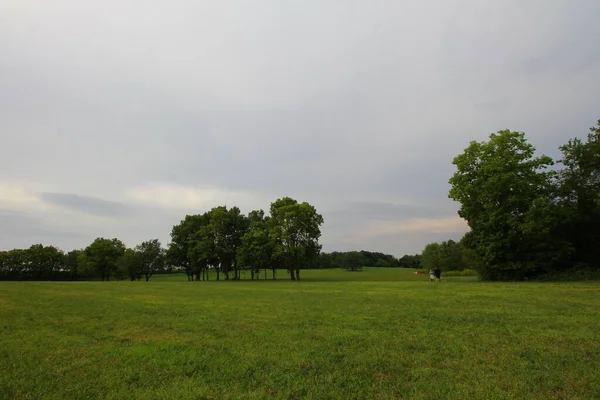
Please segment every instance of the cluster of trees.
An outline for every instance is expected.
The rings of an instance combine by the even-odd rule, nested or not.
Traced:
[[[259,272],[270,270],[275,280],[277,269],[286,268],[292,280],[300,280],[300,269],[317,267],[321,248],[318,241],[323,218],[312,205],[285,197],[272,202],[269,216],[262,210],[251,211],[247,216],[241,213],[239,208],[216,207],[203,214],[189,215],[171,230],[171,244],[165,250],[157,238],[128,249],[120,239],[99,238],[82,250],[74,250],[66,254],[53,246],[34,245],[27,249],[18,249],[0,252],[0,279],[18,280],[139,279],[143,278],[147,281],[156,273],[171,272],[175,270],[185,271],[189,280],[209,280],[209,270],[215,271],[218,281],[223,275],[226,280],[239,280],[241,270],[250,271],[251,279],[259,278]]]
[[[165,271],[165,252],[158,239],[143,242],[131,249],[127,248],[119,239],[113,239],[98,238],[83,250],[76,250],[66,253],[52,246],[34,245],[27,249],[17,249],[0,252],[0,279],[11,280],[67,280],[90,279],[98,278],[103,280],[118,279],[140,279],[144,277],[147,282],[154,273]]]
[[[524,133],[505,130],[491,135],[488,141],[471,143],[453,162],[457,170],[450,180],[451,189],[448,197],[460,203],[459,215],[466,220],[471,230],[461,240],[463,247],[471,251],[477,268],[484,279],[497,280],[517,280],[550,274],[586,270],[595,273],[600,271],[600,160],[600,119],[597,126],[591,128],[585,140],[575,137],[559,148],[563,156],[556,162],[547,156],[535,156],[535,148],[527,141]]]
[[[466,269],[476,269],[479,263],[477,256],[473,250],[465,245],[464,238],[458,242],[451,240],[444,241],[440,243],[436,242],[426,245],[421,255],[421,266],[425,269],[433,269],[436,265],[443,271],[462,271]]]
[[[363,266],[383,267],[419,268],[421,261],[421,255],[406,255],[398,259],[392,255],[376,252],[363,251],[322,253],[319,258],[319,268],[344,268],[351,271],[361,270]]]
[[[301,203],[289,197],[285,197],[272,202],[269,216],[262,210],[251,211],[247,216],[243,215],[237,207],[228,208],[224,206],[214,208],[204,214],[189,215],[171,230],[171,243],[166,254],[170,264],[184,271],[190,280],[209,280],[209,270],[215,270],[218,281],[222,274],[226,280],[239,280],[241,270],[250,271],[251,280],[260,278],[260,271],[271,271],[272,279],[276,279],[277,269],[282,268],[287,270],[292,280],[300,280],[300,269],[316,267],[321,248],[318,240],[321,234],[320,227],[323,223],[323,217],[316,211],[315,207],[305,202]]]

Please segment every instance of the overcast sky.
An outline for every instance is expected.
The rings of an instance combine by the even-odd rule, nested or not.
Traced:
[[[84,247],[97,237],[118,237],[130,246],[155,237],[168,244],[171,227],[189,213],[201,213],[217,205],[239,206],[244,212],[265,208],[278,197],[289,196],[314,204],[325,218],[322,240],[324,251],[366,249],[399,255],[419,253],[427,242],[460,238],[466,226],[456,213],[458,206],[447,198],[453,158],[473,140],[482,140],[499,129],[523,130],[539,151],[557,157],[557,147],[573,136],[584,136],[600,115],[600,0],[474,0],[306,1],[264,0],[228,1],[4,0],[0,2],[0,249],[27,247],[34,243],[53,244],[64,250]]]

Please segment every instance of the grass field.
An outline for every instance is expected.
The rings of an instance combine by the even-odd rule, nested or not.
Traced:
[[[472,278],[448,278],[440,284],[430,284],[427,276],[415,277],[410,270],[368,269],[362,272],[330,271],[302,271],[303,282],[291,282],[283,272],[279,281],[239,282],[186,282],[183,276],[161,276],[148,282],[0,282],[0,399],[107,399],[338,398],[509,399],[600,399],[600,283],[481,283]]]

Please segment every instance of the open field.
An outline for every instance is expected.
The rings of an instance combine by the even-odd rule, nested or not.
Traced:
[[[600,397],[600,283],[482,283],[470,278],[448,278],[440,285],[428,283],[428,276],[414,277],[411,270],[369,269],[362,272],[328,271],[302,271],[303,282],[291,282],[283,272],[279,281],[241,282],[185,282],[185,276],[162,277],[146,282],[0,282],[0,399],[80,399],[325,398],[526,399],[587,399]]]

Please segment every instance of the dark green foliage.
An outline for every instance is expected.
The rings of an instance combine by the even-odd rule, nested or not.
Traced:
[[[556,230],[560,240],[569,242],[572,247],[572,262],[587,268],[600,268],[600,119],[596,126],[591,128],[586,141],[576,138],[571,140],[560,149],[564,157],[558,162],[564,166],[558,175],[557,183],[558,193],[558,205],[563,208]]]
[[[165,250],[161,247],[161,243],[157,238],[152,240],[143,242],[135,247],[134,251],[138,254],[139,262],[139,274],[144,276],[146,281],[148,281],[152,275],[163,270],[165,263]]]
[[[85,249],[79,256],[78,263],[80,267],[80,273],[85,276],[98,276],[103,280],[108,281],[117,270],[119,260],[124,254],[126,247],[121,241],[115,238],[113,239],[97,238],[94,242]]]
[[[393,255],[362,250],[357,252],[340,252],[322,253],[319,255],[318,268],[343,268],[351,270],[357,270],[356,263],[361,267],[365,266],[378,267],[390,267],[417,268],[420,264],[421,255],[406,255],[399,259],[395,258]]]
[[[360,252],[346,252],[344,255],[344,262],[345,266],[349,271],[353,271],[362,270],[364,261],[364,257],[362,256]]]
[[[461,271],[467,268],[468,266],[466,262],[467,256],[460,243],[457,243],[452,240],[448,240],[441,243],[432,243],[427,245],[423,251],[422,256],[422,267],[426,269],[432,269],[436,266],[443,271]]]
[[[259,210],[250,212],[248,217],[249,225],[248,229],[242,238],[242,243],[238,250],[237,261],[241,268],[250,270],[252,280],[256,278],[260,280],[260,271],[271,269],[273,280],[276,276],[275,271],[276,265],[272,262],[273,250],[272,242],[270,239],[270,235],[268,217],[265,217],[263,210]]]
[[[271,203],[270,215],[266,217],[263,210],[252,211],[246,218],[237,207],[228,208],[224,206],[216,207],[201,215],[188,216],[179,224],[173,227],[171,235],[172,239],[166,254],[167,264],[185,271],[189,280],[206,280],[209,276],[209,270],[215,270],[217,280],[224,276],[226,280],[240,280],[242,271],[249,271],[251,279],[259,279],[261,270],[272,270],[272,279],[276,279],[276,268],[285,267],[293,280],[300,278],[300,268],[316,268],[321,247],[318,241],[323,219],[313,206],[305,202],[299,203],[293,199],[286,197]]]
[[[449,197],[461,204],[459,215],[467,221],[471,229],[463,247],[471,254],[470,259],[477,260],[476,267],[484,279],[503,280],[534,278],[569,270],[600,268],[600,204],[600,120],[598,127],[592,128],[585,142],[577,138],[560,147],[564,157],[558,162],[563,168],[555,171],[548,170],[554,163],[548,156],[534,157],[535,149],[525,138],[523,133],[503,131],[491,135],[488,142],[472,142],[465,152],[454,159],[457,171],[450,180],[451,188]]]
[[[422,256],[419,254],[415,255],[405,255],[398,260],[398,266],[404,268],[413,268],[411,269],[417,268],[421,265],[422,261]]]
[[[141,255],[138,251],[131,249],[125,249],[123,254],[117,262],[117,279],[127,279],[133,280],[137,279],[140,280],[142,275],[143,262]]]
[[[63,252],[52,246],[44,246],[41,244],[36,244],[27,249],[16,249],[0,252],[0,279],[7,280],[64,280],[70,277],[69,269],[66,265],[66,260]]]
[[[273,256],[283,262],[283,266],[288,270],[291,280],[300,280],[300,269],[306,268],[316,264],[317,258],[321,248],[318,241],[321,234],[320,227],[324,221],[322,216],[316,211],[315,207],[305,202],[299,203],[295,200],[288,197],[284,197],[273,202],[270,208],[269,230],[270,240],[273,247]]]

